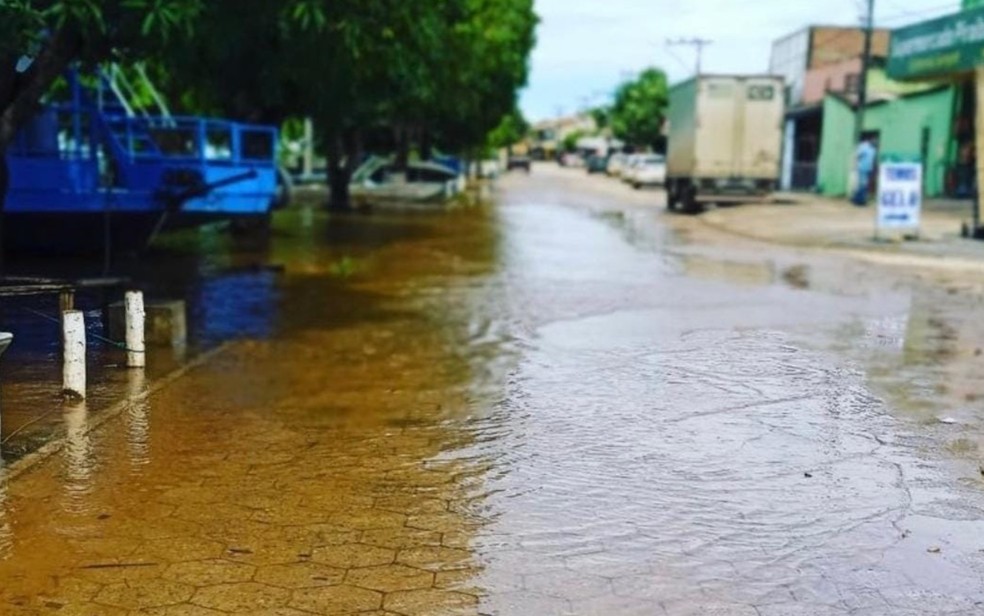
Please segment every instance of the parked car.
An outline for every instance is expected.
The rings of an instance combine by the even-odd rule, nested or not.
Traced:
[[[608,162],[608,158],[604,156],[595,154],[589,157],[586,162],[587,174],[602,173],[606,173]]]
[[[641,154],[632,154],[627,156],[624,167],[620,176],[623,182],[630,184],[632,184],[634,180],[634,176],[638,163],[647,155]]]
[[[630,183],[634,188],[639,189],[645,186],[664,186],[666,181],[666,161],[664,156],[655,154],[644,156],[636,162],[633,168],[632,178]]]
[[[610,177],[619,177],[622,173],[624,171],[627,159],[627,155],[621,153],[617,153],[609,156],[606,172]]]
[[[499,160],[493,159],[478,161],[478,174],[480,178],[495,179],[500,175],[500,164]]]
[[[514,169],[521,169],[529,173],[531,170],[531,159],[527,156],[512,155],[507,159],[507,171],[510,171]]]
[[[561,166],[566,167],[578,167],[583,166],[584,162],[580,155],[570,152],[568,152],[561,155],[559,161]]]

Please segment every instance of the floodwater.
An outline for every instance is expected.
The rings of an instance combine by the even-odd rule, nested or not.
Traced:
[[[176,360],[152,356],[149,374],[105,368],[99,400],[54,406],[64,445],[44,461],[0,484],[0,614],[302,615],[307,614],[683,615],[984,614],[984,485],[979,464],[984,384],[979,297],[816,254],[724,245],[703,235],[696,220],[661,215],[658,192],[637,193],[601,179],[544,167],[500,181],[491,204],[435,214],[378,212],[331,218],[305,207],[281,214],[271,240],[258,253],[207,235],[188,259],[223,272],[210,290],[191,283],[195,334],[212,353],[176,379],[160,380]],[[4,412],[30,418],[22,396],[6,395]],[[260,262],[283,265],[280,273],[252,267]]]

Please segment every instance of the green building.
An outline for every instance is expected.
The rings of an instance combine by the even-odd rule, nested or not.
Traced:
[[[879,150],[882,155],[921,159],[924,163],[925,195],[970,198],[976,192],[977,176],[984,177],[984,167],[977,153],[981,141],[977,135],[984,127],[977,117],[976,99],[983,93],[981,78],[984,73],[984,0],[963,0],[962,10],[954,14],[905,27],[893,32],[885,69],[868,73],[868,88],[874,101],[865,108],[862,132],[879,137]],[[823,123],[817,174],[817,189],[830,197],[844,195],[851,189],[853,160],[854,108],[848,99],[831,94],[823,101]]]
[[[897,95],[884,96],[866,106],[862,132],[867,136],[878,136],[881,155],[918,158],[924,161],[924,189],[926,196],[935,197],[954,193],[953,169],[957,153],[953,137],[954,113],[957,106],[957,89],[949,84],[919,88]],[[854,151],[855,106],[839,96],[828,94],[823,103],[823,122],[818,170],[817,187],[823,194],[830,196],[845,196],[851,188]],[[872,87],[873,92],[879,91],[876,87]]]
[[[929,141],[936,143],[932,132],[937,127],[947,129],[950,143],[943,147],[950,165],[944,176],[944,186],[953,197],[975,197],[984,175],[984,158],[982,148],[984,141],[984,108],[976,102],[984,100],[984,0],[963,0],[961,11],[898,29],[892,32],[886,68],[888,76],[899,82],[933,82],[939,85],[939,90],[952,90],[949,124],[925,122],[931,132]],[[934,160],[928,160],[927,171],[935,173]],[[929,145],[930,156],[936,155],[935,145]],[[974,233],[984,236],[984,230],[975,227]],[[974,211],[975,226],[979,218],[979,212]]]

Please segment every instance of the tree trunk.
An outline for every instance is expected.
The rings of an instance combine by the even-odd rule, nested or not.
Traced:
[[[35,114],[39,101],[58,77],[63,74],[77,54],[80,38],[75,32],[63,29],[54,34],[22,79],[17,79],[17,86],[10,94],[8,100],[0,101],[3,106],[0,110],[0,150],[4,150],[9,146],[19,129]]]
[[[394,166],[399,171],[405,171],[408,165],[409,159],[409,146],[410,148],[409,132],[405,126],[397,125],[393,128],[395,144],[395,157]]]
[[[7,195],[9,188],[9,172],[6,155],[6,148],[0,147],[0,278],[4,275],[5,264],[4,253],[4,241],[3,243],[5,207]]]
[[[4,61],[3,75],[0,79],[0,274],[3,267],[2,223],[9,185],[9,170],[7,166],[6,153],[16,134],[35,114],[40,100],[57,78],[61,76],[78,53],[80,38],[74,30],[62,29],[55,32],[29,69],[23,74],[18,74],[11,64],[16,61],[15,55],[5,54],[0,60]]]
[[[430,132],[428,129],[424,128],[420,132],[420,155],[422,160],[429,161],[433,158],[433,144]]]
[[[329,139],[327,162],[329,171],[329,188],[330,192],[328,206],[330,210],[342,211],[351,209],[349,185],[351,178],[351,170],[350,163],[345,160],[345,149],[342,135],[337,135]]]

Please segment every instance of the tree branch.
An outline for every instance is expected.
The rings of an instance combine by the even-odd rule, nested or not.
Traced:
[[[4,152],[10,144],[18,130],[34,115],[38,103],[50,86],[67,68],[76,55],[82,39],[73,29],[63,28],[54,34],[25,75],[22,83],[0,109],[0,152]]]

